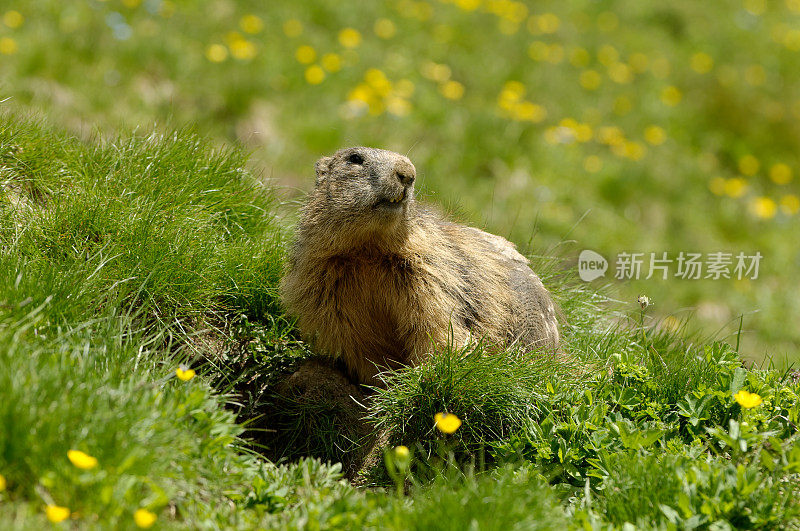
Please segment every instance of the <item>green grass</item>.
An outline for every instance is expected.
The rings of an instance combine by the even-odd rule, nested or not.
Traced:
[[[44,0],[0,8],[0,100],[0,191],[0,477],[0,521],[5,529],[42,529],[48,503],[70,508],[70,521],[56,527],[132,529],[137,508],[155,512],[159,529],[484,529],[643,528],[792,528],[798,526],[800,377],[785,365],[798,358],[796,263],[798,140],[797,2],[726,2],[700,6],[684,0],[656,8],[625,0],[605,4],[583,1],[532,6],[510,3],[403,1],[372,4],[127,1],[67,2]],[[329,403],[296,402],[276,395],[276,385],[314,353],[282,312],[276,292],[296,206],[294,188],[310,187],[314,158],[347,144],[368,144],[408,152],[418,168],[422,198],[448,205],[462,219],[508,237],[534,256],[534,266],[563,309],[564,360],[514,350],[489,354],[480,347],[436,350],[429,363],[387,375],[387,388],[367,392],[368,429],[389,437],[386,458],[399,467],[392,445],[408,445],[411,460],[395,474],[379,460],[362,472],[359,489],[343,478],[342,465],[365,448]],[[609,256],[618,251],[761,251],[765,258],[757,281],[618,281],[607,290],[575,279],[574,256],[585,247]],[[454,434],[439,433],[432,417],[445,410],[464,421]],[[96,468],[81,471],[66,458],[72,448],[99,459]],[[764,403],[747,410],[733,397],[741,390],[757,393]],[[542,121],[524,119],[525,100],[546,110]],[[611,125],[624,134],[622,149],[602,140]],[[643,316],[633,300],[642,292],[656,300]],[[353,28],[362,38],[350,48],[338,33]],[[580,86],[588,71],[600,74],[596,90]],[[186,383],[175,376],[182,364],[199,373]],[[785,184],[773,170],[781,162],[794,171]],[[665,142],[654,141],[652,125],[663,128]],[[742,359],[766,360],[759,366],[743,366]]]
[[[6,303],[14,306],[30,296],[33,304],[41,304],[46,297],[53,296],[51,315],[67,320],[102,307],[132,307],[138,299],[150,317],[168,323],[174,316],[204,318],[216,310],[236,311],[260,318],[276,309],[274,284],[280,273],[280,231],[273,216],[273,200],[255,178],[241,169],[244,159],[233,153],[211,151],[191,134],[179,133],[168,139],[155,134],[95,147],[84,146],[72,138],[57,134],[41,134],[36,124],[5,115],[0,130],[0,157],[4,198],[2,237],[7,246],[1,257],[3,281],[10,296]]]
[[[377,389],[372,399],[370,415],[378,428],[391,430],[396,443],[436,439],[436,431],[431,421],[436,413],[443,411],[457,415],[465,424],[455,437],[468,450],[475,452],[488,442],[504,440],[531,418],[537,418],[541,413],[541,404],[546,401],[548,387],[577,387],[576,379],[577,361],[571,363],[554,360],[550,354],[513,351],[502,353],[488,353],[480,346],[456,350],[449,348],[434,352],[429,363],[387,376],[385,389]]]
[[[778,481],[755,466],[734,465],[723,461],[685,456],[668,455],[659,457],[651,455],[619,454],[611,463],[613,467],[606,487],[614,494],[601,498],[602,511],[610,521],[619,526],[629,521],[643,527],[676,525],[681,526],[705,525],[718,519],[728,522],[734,528],[744,529],[757,528],[778,528],[788,524],[790,519],[797,517],[798,506],[791,498],[794,494],[793,488]]]
[[[0,198],[0,390],[0,473],[6,482],[0,516],[8,527],[23,529],[41,528],[47,504],[68,507],[74,527],[133,527],[133,513],[142,507],[154,512],[163,528],[427,528],[456,529],[557,528],[597,524],[700,522],[704,525],[770,526],[797,521],[796,476],[800,469],[798,384],[795,372],[743,369],[732,347],[660,327],[657,321],[617,312],[618,305],[557,268],[557,259],[534,260],[564,311],[564,358],[511,350],[489,354],[480,347],[437,350],[429,363],[387,375],[387,388],[366,393],[371,429],[412,448],[412,461],[399,477],[400,495],[380,459],[360,473],[374,488],[358,489],[342,478],[341,466],[305,457],[347,461],[367,441],[347,435],[327,404],[280,402],[274,393],[276,384],[313,353],[298,338],[275,298],[287,229],[272,191],[246,170],[238,151],[213,149],[191,133],[153,134],[85,142],[18,114],[5,113],[0,124],[2,191]],[[436,432],[432,416],[442,410],[458,415],[464,423],[452,436]],[[745,411],[731,397],[742,388],[758,393],[765,404]],[[673,480],[642,500],[651,480],[636,459]],[[97,458],[98,466],[82,471],[66,458],[72,448]],[[174,373],[183,363],[195,367],[200,374],[186,383]],[[638,502],[635,516],[613,494],[619,489]],[[264,456],[291,458],[278,467]],[[702,474],[700,486],[684,479]]]

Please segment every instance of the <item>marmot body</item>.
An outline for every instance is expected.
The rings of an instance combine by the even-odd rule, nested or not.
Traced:
[[[435,345],[446,345],[451,330],[457,346],[481,337],[493,344],[506,345],[516,342],[531,348],[557,348],[559,338],[555,304],[526,259],[504,238],[448,221],[413,199],[416,170],[407,157],[385,150],[357,147],[345,149],[316,162],[317,181],[302,212],[296,239],[281,286],[283,301],[289,313],[296,317],[300,332],[319,352],[340,358],[357,381],[374,385],[381,368],[418,364]]]

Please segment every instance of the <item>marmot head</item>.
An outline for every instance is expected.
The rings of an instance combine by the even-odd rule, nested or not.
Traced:
[[[413,201],[414,185],[416,174],[415,168],[408,158],[390,151],[364,147],[353,147],[340,150],[333,155],[319,159],[316,164],[316,181],[314,195],[315,209],[322,208],[339,223],[357,223],[364,227],[369,226],[373,229],[388,228],[406,217]]]

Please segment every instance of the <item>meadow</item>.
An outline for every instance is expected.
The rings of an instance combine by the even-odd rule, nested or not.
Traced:
[[[756,0],[650,5],[632,1],[527,4],[510,0],[398,1],[367,3],[131,0],[28,1],[0,7],[0,516],[6,528],[415,529],[797,528],[798,524],[800,377],[790,364],[800,358],[798,229],[800,225],[800,2]],[[301,192],[312,185],[314,159],[345,145],[381,146],[408,154],[418,169],[422,200],[439,203],[458,219],[508,237],[528,253],[564,311],[563,341],[572,358],[568,364],[517,350],[488,357],[480,347],[434,351],[431,363],[387,375],[387,388],[372,390],[363,415],[386,436],[386,454],[354,478],[341,464],[368,442],[349,436],[334,405],[291,402],[274,395],[275,383],[313,355],[282,311],[276,292]],[[614,279],[615,257],[622,253],[762,254],[758,278],[666,278]],[[607,275],[589,283],[578,279],[576,261],[582,249],[592,249],[610,261]]]

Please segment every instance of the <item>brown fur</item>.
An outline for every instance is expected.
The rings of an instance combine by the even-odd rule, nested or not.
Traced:
[[[517,342],[531,348],[556,348],[559,340],[555,306],[547,290],[514,245],[500,237],[448,221],[413,199],[415,168],[406,157],[389,151],[359,147],[345,149],[317,161],[317,182],[302,212],[297,237],[281,287],[283,301],[290,314],[297,317],[299,330],[322,353],[341,358],[353,377],[363,383],[376,384],[379,370],[420,363],[434,344],[446,345],[450,328],[455,345],[464,345],[474,338],[483,338],[498,346]],[[399,203],[386,202],[402,197]]]

